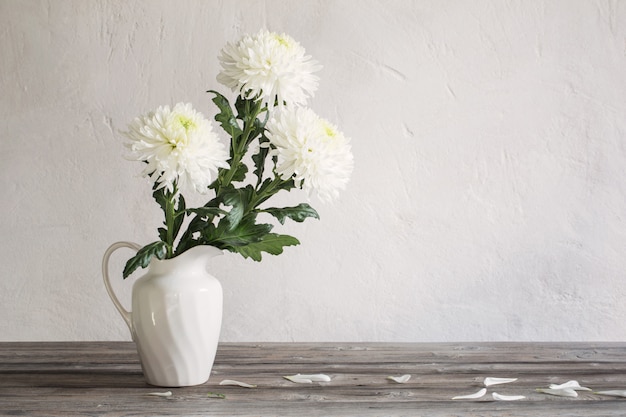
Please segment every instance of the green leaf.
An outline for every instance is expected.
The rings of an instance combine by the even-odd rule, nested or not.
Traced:
[[[269,118],[269,112],[267,112],[267,108],[263,108],[263,101],[257,97],[249,98],[243,98],[238,95],[235,105],[237,112],[237,118],[243,121],[244,125],[244,132],[248,130],[246,146],[252,142],[255,138],[263,133],[265,125]],[[264,111],[266,112],[265,116],[264,120],[257,119],[257,116]]]
[[[203,230],[203,234],[210,231],[211,235],[204,235],[206,240],[204,244],[210,244],[218,247],[222,249],[226,249],[230,250],[234,247],[239,246],[244,246],[260,240],[273,229],[272,224],[255,224],[255,216],[249,215],[243,218],[233,229],[228,221],[224,220],[219,223],[217,228],[210,230]]]
[[[152,258],[155,257],[158,259],[164,259],[166,252],[166,244],[162,241],[156,241],[145,246],[138,251],[136,255],[127,261],[123,273],[123,279],[127,278],[130,274],[140,267],[144,268],[148,266]]]
[[[238,123],[228,100],[221,94],[214,90],[210,90],[207,92],[214,94],[215,96],[212,100],[219,109],[221,111],[215,116],[215,120],[219,122],[224,131],[226,132],[235,140],[243,133]]]
[[[231,166],[230,170],[233,172],[231,182],[243,182],[245,179],[246,175],[248,171],[248,166],[241,162],[234,167]]]
[[[165,213],[166,213],[169,200],[168,196],[166,195],[167,191],[164,187],[159,189],[155,189],[153,193],[153,197],[155,200],[159,205],[163,211]]]
[[[319,214],[310,205],[305,203],[302,203],[297,206],[293,207],[277,208],[270,208],[262,210],[262,211],[270,214],[276,218],[282,224],[284,224],[286,218],[289,218],[297,222],[303,222],[307,218],[314,218],[319,219]]]
[[[254,188],[250,185],[246,186],[246,187],[238,189],[231,189],[223,195],[223,203],[228,206],[232,206],[231,210],[225,217],[229,224],[229,228],[232,229],[238,225],[243,217],[254,193]]]
[[[238,95],[235,102],[235,108],[237,111],[237,118],[241,119],[241,120],[245,121],[249,119],[250,109],[251,105],[255,102],[253,100],[244,98],[240,95]]]
[[[177,236],[183,223],[186,214],[186,210],[185,201],[183,195],[179,193],[178,200],[178,204],[175,210],[174,222],[173,227],[173,231],[172,235],[175,237]]]
[[[281,182],[279,185],[278,190],[282,190],[289,191],[296,187],[295,183],[293,179],[289,179],[289,180]]]
[[[255,169],[253,172],[258,178],[257,184],[261,183],[263,175],[265,168],[265,163],[267,155],[270,149],[264,146],[260,146],[258,152],[251,157],[255,165]],[[261,144],[270,142],[263,137],[259,139],[260,144]]]
[[[200,207],[196,208],[191,208],[186,210],[187,213],[193,213],[201,217],[210,219],[214,217],[226,214],[227,212],[223,210],[216,207]]]
[[[257,197],[254,206],[255,208],[259,206],[281,190],[288,191],[296,187],[295,186],[293,179],[290,179],[285,181],[279,178],[273,179],[267,178],[259,188],[257,192],[256,191]]]
[[[257,132],[257,134],[264,133],[265,127],[266,124],[269,119],[269,113],[266,108],[261,111],[266,111],[266,112],[264,120],[258,119],[260,118],[255,119],[254,123],[255,129]]]
[[[191,220],[187,226],[187,228],[181,237],[175,252],[177,254],[181,253],[198,244],[197,242],[193,237],[194,234],[210,227],[215,227],[212,223],[214,218],[217,217],[226,215],[227,211],[218,208],[221,199],[215,198],[202,207],[186,209],[185,214],[197,214]]]
[[[251,258],[256,261],[262,261],[262,256],[261,252],[266,252],[273,255],[278,255],[282,253],[285,246],[294,246],[300,244],[298,240],[292,236],[269,233],[258,241],[244,246],[238,246],[228,249],[234,252],[239,253],[245,258]]]

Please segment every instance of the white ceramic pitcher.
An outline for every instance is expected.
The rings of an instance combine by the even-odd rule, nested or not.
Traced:
[[[102,265],[104,281],[108,294],[125,321],[136,344],[144,375],[149,384],[164,387],[190,386],[205,383],[209,378],[217,349],[221,326],[223,294],[221,285],[218,280],[207,272],[206,265],[208,259],[223,253],[213,246],[196,246],[173,258],[165,260],[152,259],[147,272],[133,283],[131,312],[124,309],[112,289],[108,272],[109,259],[114,251],[124,247],[139,250],[142,246],[129,242],[116,242],[105,251]]]

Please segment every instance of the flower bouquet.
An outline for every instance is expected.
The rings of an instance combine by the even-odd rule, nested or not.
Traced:
[[[239,42],[225,45],[218,57],[222,68],[216,80],[238,94],[234,106],[220,92],[209,90],[218,109],[214,119],[231,140],[228,146],[222,144],[213,124],[189,104],[179,103],[172,107],[162,106],[154,111],[134,119],[125,135],[128,139],[129,159],[144,162],[143,174],[153,182],[153,197],[164,212],[164,225],[158,229],[159,240],[142,247],[126,264],[123,273],[124,279],[139,267],[147,267],[153,257],[160,259],[173,258],[198,245],[210,245],[260,262],[263,252],[276,255],[282,253],[284,247],[300,244],[297,239],[288,235],[273,233],[273,225],[259,221],[259,213],[269,214],[283,225],[287,218],[300,223],[308,218],[319,218],[318,213],[307,202],[291,207],[272,207],[265,203],[278,192],[302,189],[324,201],[335,199],[349,180],[353,167],[353,160],[349,140],[332,124],[319,116],[305,105],[318,86],[318,77],[313,74],[322,68],[318,63],[305,54],[304,48],[289,36],[262,30],[256,34],[244,36]],[[187,208],[183,194],[188,192],[211,194],[209,201],[201,207]]]

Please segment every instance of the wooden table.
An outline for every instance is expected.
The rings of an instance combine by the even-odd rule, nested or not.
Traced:
[[[27,342],[1,342],[0,347],[0,415],[91,416],[195,415],[212,416],[573,416],[626,416],[626,398],[604,396],[582,391],[577,398],[559,397],[538,393],[535,389],[572,380],[595,390],[626,389],[626,343],[453,343],[421,344],[298,343],[220,344],[211,380],[201,386],[167,389],[148,386],[144,381],[134,344],[129,342],[32,343]],[[516,382],[489,387],[486,395],[476,400],[451,400],[456,395],[473,393],[482,388],[485,377],[517,377]],[[324,373],[333,379],[329,382],[295,384],[282,376],[297,374]],[[255,389],[218,385],[225,378],[258,385]],[[505,395],[525,395],[525,399],[517,401],[493,401],[493,392]],[[408,383],[397,384],[386,377],[411,374]],[[172,391],[171,397],[152,396],[148,393]],[[225,398],[208,397],[208,392],[223,394]]]

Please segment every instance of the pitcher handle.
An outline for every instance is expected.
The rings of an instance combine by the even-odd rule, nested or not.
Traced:
[[[117,297],[111,285],[108,269],[109,265],[109,260],[114,251],[121,248],[129,248],[139,252],[141,246],[135,243],[123,241],[119,241],[111,245],[105,252],[102,263],[102,270],[104,282],[107,292],[114,305],[119,312],[126,323],[132,335],[133,333],[131,318],[131,313],[124,308]]]

